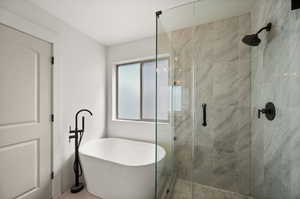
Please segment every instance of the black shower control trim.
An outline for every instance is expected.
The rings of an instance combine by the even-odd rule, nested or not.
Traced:
[[[266,107],[262,109],[258,109],[258,116],[259,120],[261,118],[261,114],[265,114],[265,117],[269,120],[271,121],[275,119],[276,114],[276,110],[275,106],[272,102],[268,102],[265,106]]]

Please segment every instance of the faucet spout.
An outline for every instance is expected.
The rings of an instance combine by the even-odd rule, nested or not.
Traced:
[[[75,117],[77,121],[78,115],[82,112],[88,112],[90,115],[91,117],[93,115],[91,111],[87,109],[82,109],[77,112]]]

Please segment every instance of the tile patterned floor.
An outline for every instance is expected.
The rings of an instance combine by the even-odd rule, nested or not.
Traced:
[[[89,193],[85,190],[84,190],[80,192],[75,194],[69,192],[65,192],[59,199],[102,199],[100,198],[95,196]]]
[[[224,199],[253,199],[250,197],[241,195],[241,194],[236,193],[223,190],[207,186],[189,182],[181,179],[177,179],[176,182],[173,193],[172,198],[173,199]]]
[[[181,179],[177,179],[176,182],[173,193],[172,198],[173,199],[227,199],[253,199],[250,197],[241,195],[241,194],[231,192],[222,190],[207,186],[193,183]],[[76,194],[73,194],[69,192],[64,193],[59,199],[102,199],[89,193],[85,190],[84,190]]]

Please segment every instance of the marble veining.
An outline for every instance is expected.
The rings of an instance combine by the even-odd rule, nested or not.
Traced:
[[[250,141],[251,137],[250,130],[250,61],[250,48],[241,44],[241,38],[245,33],[250,31],[250,13],[240,16],[178,30],[171,32],[171,42],[174,59],[174,68],[172,72],[175,80],[180,83],[183,90],[182,100],[182,111],[175,112],[175,135],[177,139],[175,143],[175,156],[176,174],[181,179],[247,195],[250,194]],[[202,125],[202,103],[207,103],[208,110],[207,115],[208,125],[205,129]]]
[[[252,192],[256,199],[293,199],[300,198],[300,157],[299,153],[300,149],[300,138],[299,134],[300,130],[300,100],[299,96],[300,90],[300,60],[299,56],[300,48],[300,27],[299,10],[291,11],[291,0],[258,0],[255,5],[252,12],[252,32],[258,29],[269,22],[273,23],[272,31],[261,35],[262,42],[260,46],[252,49],[251,58],[252,62],[251,70],[252,88],[251,92],[252,106],[252,159],[251,161],[253,177],[252,182]],[[265,119],[258,120],[256,116],[258,108],[262,108],[267,101],[273,101],[276,107],[277,116],[273,122],[270,122]]]

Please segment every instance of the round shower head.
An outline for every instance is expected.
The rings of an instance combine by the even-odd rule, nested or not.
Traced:
[[[250,35],[247,35],[242,39],[243,43],[247,44],[245,45],[254,46],[258,46],[260,44],[261,40],[258,36],[258,34],[254,34]]]
[[[271,31],[272,25],[272,23],[268,23],[267,26],[266,26],[262,28],[255,34],[247,35],[243,37],[242,42],[249,46],[257,46],[261,43],[261,39],[258,37],[259,33],[260,33],[264,30],[269,31]]]

